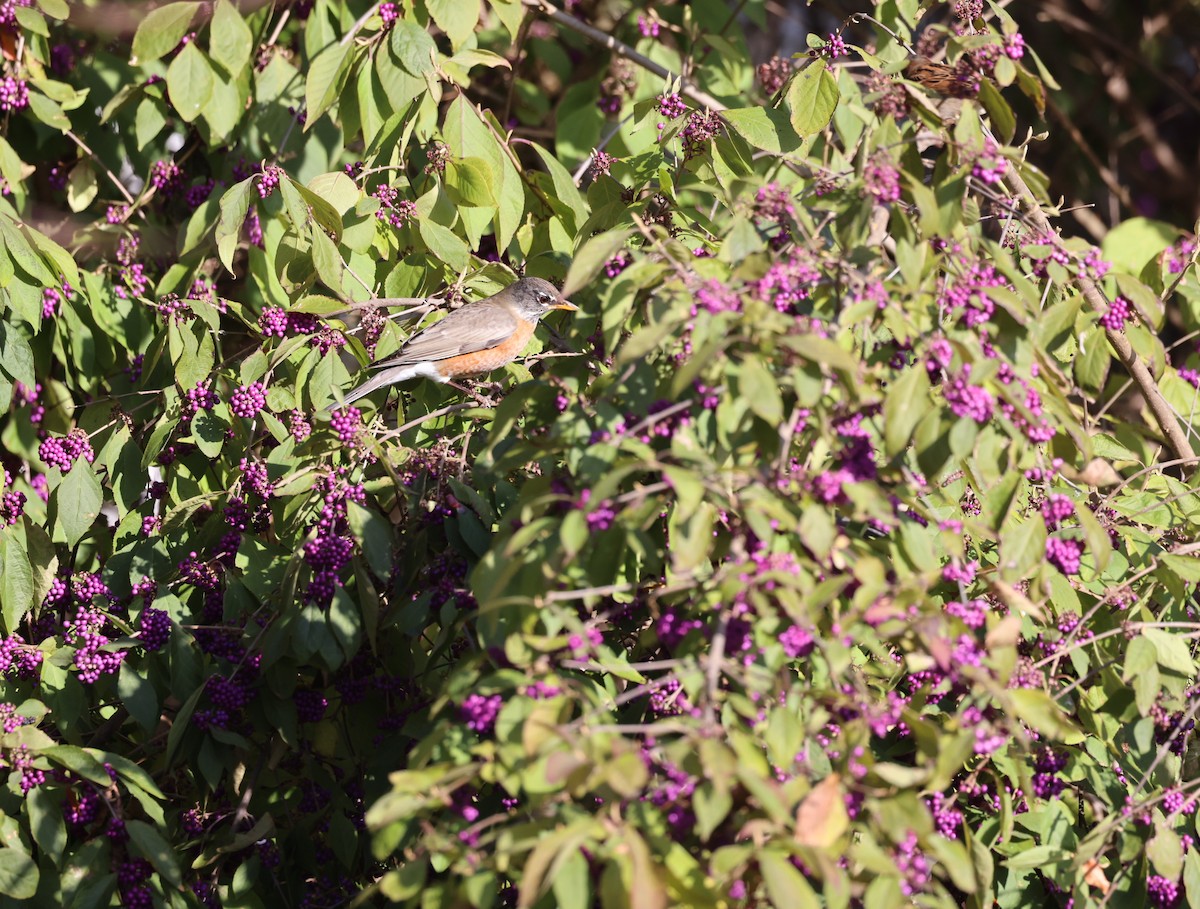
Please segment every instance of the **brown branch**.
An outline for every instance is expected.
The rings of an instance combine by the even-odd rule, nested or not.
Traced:
[[[1176,418],[1145,363],[1139,358],[1124,332],[1104,329],[1109,342],[1144,396],[1153,416],[1177,459],[1189,462],[1194,461],[1196,456]],[[1046,236],[1053,236],[1054,232],[1048,218],[1042,210],[1029,187],[1014,167],[1009,167],[1003,179],[1006,186],[1018,199],[1024,212],[1040,233]],[[1089,306],[1102,316],[1108,310],[1110,303],[1094,280],[1085,274],[1079,274],[1078,284]]]
[[[558,9],[547,0],[524,0],[525,5],[541,12],[554,21],[608,48],[615,53],[637,64],[643,68],[665,79],[672,80],[681,77],[611,36]],[[706,108],[716,111],[726,110],[727,106],[708,94],[685,83],[681,85],[680,92]]]

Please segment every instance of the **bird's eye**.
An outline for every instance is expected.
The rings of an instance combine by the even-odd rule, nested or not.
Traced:
[[[539,291],[536,297],[539,303],[544,305],[553,302],[553,296],[549,293],[545,291]]]

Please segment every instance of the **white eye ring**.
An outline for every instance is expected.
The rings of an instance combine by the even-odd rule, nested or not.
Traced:
[[[538,303],[547,304],[553,301],[553,297],[550,293],[543,291],[539,291],[537,294]]]

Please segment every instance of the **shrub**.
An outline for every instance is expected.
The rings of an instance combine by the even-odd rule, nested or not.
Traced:
[[[344,905],[352,898],[416,905],[625,906],[1169,905],[1200,902],[1200,860],[1194,848],[1196,497],[1189,482],[1199,374],[1192,346],[1159,338],[1168,308],[1190,333],[1200,320],[1192,238],[1154,222],[1130,222],[1101,250],[1055,232],[1052,192],[1019,143],[1054,82],[1007,12],[990,4],[889,2],[810,42],[809,54],[754,66],[727,4],[603,5],[431,0],[427,3],[163,4],[122,37],[119,7],[0,4],[6,61],[0,197],[0,399],[13,401],[3,425],[0,754],[7,769],[0,893],[41,905]],[[561,281],[583,312],[554,318],[481,399],[425,380],[339,407],[369,362],[394,353],[419,317],[495,292],[523,273]]]

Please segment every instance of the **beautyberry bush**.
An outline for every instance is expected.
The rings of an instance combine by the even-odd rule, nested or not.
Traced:
[[[13,904],[79,906],[811,907],[1200,905],[1196,725],[1200,498],[1192,485],[1200,410],[1200,292],[1193,235],[1143,218],[1098,247],[1061,231],[1054,188],[1028,159],[1056,82],[1003,3],[885,0],[811,32],[806,50],[762,61],[748,50],[768,5],[488,0],[161,3],[153,9],[21,0],[0,4],[0,401],[0,766],[0,893]],[[497,292],[523,274],[557,281],[581,312],[547,319],[520,359],[473,390],[416,381],[341,404],[366,371],[443,312]]]

